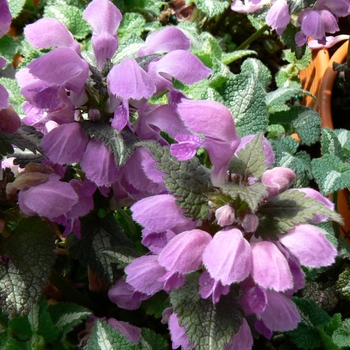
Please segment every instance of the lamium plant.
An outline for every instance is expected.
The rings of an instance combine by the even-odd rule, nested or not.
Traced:
[[[3,349],[122,349],[243,350],[268,348],[285,349],[344,349],[350,346],[349,271],[350,248],[340,229],[343,220],[329,195],[349,185],[348,176],[349,131],[322,129],[318,113],[300,103],[303,96],[315,97],[301,87],[297,72],[307,67],[311,56],[310,49],[338,42],[325,34],[339,31],[338,18],[350,15],[350,1],[244,1],[198,0],[188,16],[175,16],[183,4],[97,0],[85,3],[81,0],[36,2],[19,5],[14,1],[0,0],[0,65],[9,71],[10,77],[0,77],[0,151],[2,159],[2,175],[0,183],[0,344]],[[285,47],[283,58],[289,63],[276,72],[275,82],[269,68],[247,46],[259,37],[256,33],[242,43],[226,32],[233,18],[246,26],[249,20],[262,36],[269,29],[276,31]],[[20,57],[20,65],[11,71],[13,56]],[[166,12],[176,17],[167,24],[162,14]],[[10,25],[18,30],[15,38],[10,36]],[[335,170],[334,156],[340,159]]]

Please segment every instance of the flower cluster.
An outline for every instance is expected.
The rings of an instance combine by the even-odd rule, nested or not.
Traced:
[[[244,1],[238,0],[234,0],[231,6],[232,11],[241,12],[252,13],[267,5],[272,5],[267,14],[266,19],[266,23],[279,34],[282,34],[291,20],[291,15],[298,15],[297,26],[300,26],[300,31],[296,32],[295,39],[297,45],[302,46],[307,42],[309,36],[323,45],[327,44],[331,39],[326,37],[326,33],[334,33],[339,31],[338,22],[338,17],[347,17],[350,13],[350,0],[344,0],[335,1],[327,0],[319,0],[311,7],[306,8],[292,14],[290,11],[290,4],[285,0],[248,0]]]
[[[289,189],[295,179],[295,173],[287,168],[271,168],[274,161],[274,155],[268,141],[261,136],[252,135],[241,138],[236,134],[231,114],[225,107],[211,101],[192,101],[184,100],[178,106],[178,112],[185,125],[197,130],[178,139],[178,143],[171,145],[170,152],[181,161],[191,159],[199,146],[206,148],[213,163],[211,181],[215,191],[207,194],[208,216],[202,221],[185,214],[176,202],[176,197],[170,192],[141,199],[132,206],[133,219],[143,226],[143,244],[150,250],[149,254],[136,259],[125,269],[126,279],[120,279],[109,292],[110,299],[122,308],[133,309],[138,308],[142,300],[149,298],[162,289],[168,293],[186,285],[186,276],[197,272],[198,292],[203,299],[211,298],[212,305],[219,303],[222,297],[235,290],[246,317],[254,317],[254,329],[270,339],[273,331],[287,331],[295,328],[301,319],[291,299],[292,294],[304,286],[304,274],[300,266],[316,267],[332,265],[338,252],[315,224],[327,220],[334,207],[332,203],[312,188]],[[190,349],[194,346],[186,334],[186,321],[180,322],[175,310],[165,310],[163,319],[169,323],[174,349],[181,345],[183,349]],[[293,207],[292,201],[319,209],[320,215],[310,214],[302,218],[296,213],[288,213],[294,218],[290,221],[298,224],[290,230],[282,225],[274,229],[274,224],[288,221],[282,212]],[[231,343],[224,349],[237,349],[238,344],[245,344],[244,350],[252,346],[253,340],[248,322],[243,318],[238,334],[232,334]],[[270,228],[265,211],[275,209]],[[216,130],[214,120],[221,131]],[[204,140],[198,134],[205,135]],[[280,205],[281,211],[276,210]]]
[[[187,84],[192,84],[207,77],[212,72],[195,56],[189,52],[190,42],[180,29],[169,27],[150,34],[137,53],[137,57],[127,57],[114,64],[112,59],[118,47],[118,39],[116,32],[122,18],[120,11],[109,0],[95,0],[85,9],[83,17],[93,27],[92,46],[95,55],[88,61],[84,57],[79,44],[63,24],[56,19],[44,18],[24,27],[25,38],[37,49],[56,47],[33,61],[27,67],[22,69],[15,75],[26,101],[22,106],[26,114],[22,122],[34,127],[43,133],[42,146],[49,172],[26,170],[7,191],[19,190],[19,206],[28,215],[40,215],[66,226],[64,236],[73,231],[80,237],[80,217],[85,215],[94,208],[92,196],[98,186],[101,193],[107,196],[112,185],[118,201],[124,198],[137,199],[149,194],[161,191],[164,185],[160,183],[155,172],[155,179],[144,173],[135,181],[134,166],[141,163],[145,167],[153,167],[149,153],[139,149],[129,158],[121,152],[117,157],[114,141],[108,137],[131,140],[129,146],[138,139],[160,138],[158,128],[174,136],[178,133],[185,133],[180,126],[172,130],[173,125],[178,117],[174,109],[183,95],[171,85],[173,78]],[[83,174],[67,183],[61,181],[68,166],[79,163]],[[146,102],[151,97],[168,91],[168,104],[159,105]],[[138,120],[132,125],[129,118],[138,112]],[[34,176],[40,177],[40,182],[33,180]]]

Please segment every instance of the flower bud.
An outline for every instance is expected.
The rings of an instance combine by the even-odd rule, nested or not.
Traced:
[[[268,193],[268,198],[273,197],[287,190],[295,180],[296,176],[293,170],[283,167],[276,167],[272,169],[265,171],[263,175],[261,180],[262,184],[266,186]]]
[[[247,232],[255,232],[259,224],[259,220],[257,216],[256,215],[251,213],[247,213],[244,217],[242,224],[243,229]]]
[[[216,210],[215,212],[215,216],[217,220],[218,225],[222,226],[222,227],[230,225],[235,221],[235,210],[229,205],[224,205]]]

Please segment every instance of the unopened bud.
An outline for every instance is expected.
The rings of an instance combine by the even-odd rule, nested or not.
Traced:
[[[262,177],[261,181],[263,185],[267,188],[268,194],[268,198],[273,197],[287,190],[292,184],[295,180],[296,176],[293,170],[283,167],[276,167],[272,169],[265,171]]]
[[[235,210],[229,205],[224,205],[216,210],[215,212],[215,216],[217,220],[218,225],[222,226],[222,227],[230,225],[232,225],[235,220]]]
[[[243,229],[247,232],[255,232],[259,224],[259,220],[257,216],[256,215],[251,213],[247,213],[244,217],[242,224]]]

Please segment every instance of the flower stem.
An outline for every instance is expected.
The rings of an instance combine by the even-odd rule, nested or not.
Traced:
[[[251,36],[235,49],[235,51],[241,50],[246,48],[247,47],[255,40],[263,34],[269,27],[268,25],[265,25],[262,27],[256,32]]]

